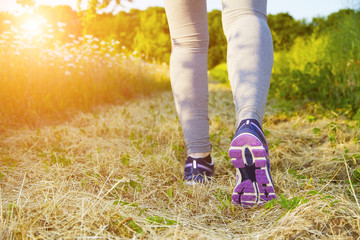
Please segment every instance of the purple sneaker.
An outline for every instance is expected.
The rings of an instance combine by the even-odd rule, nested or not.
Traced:
[[[229,151],[229,155],[235,168],[237,173],[236,180],[236,185],[232,197],[233,203],[240,204],[245,207],[251,207],[255,205],[261,205],[275,198],[274,184],[270,172],[270,165],[267,142],[259,123],[253,119],[246,119],[241,122],[231,143]]]
[[[206,181],[210,180],[214,173],[214,164],[210,155],[204,158],[193,158],[189,156],[185,162],[184,177],[185,184],[190,185],[206,182]]]

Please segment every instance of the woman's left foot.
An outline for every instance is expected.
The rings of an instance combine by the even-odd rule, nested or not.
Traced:
[[[184,178],[185,184],[190,185],[201,183],[203,183],[210,180],[213,175],[215,170],[213,161],[210,155],[206,156],[208,157],[202,158],[194,158],[190,156],[189,155],[185,163],[184,176]]]

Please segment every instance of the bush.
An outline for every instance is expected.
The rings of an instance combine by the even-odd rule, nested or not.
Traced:
[[[276,52],[274,56],[274,63],[270,95],[280,98],[289,99],[294,99],[317,101],[329,108],[345,108],[350,109],[353,114],[360,108],[360,55],[359,51],[360,41],[360,15],[356,13],[346,16],[339,20],[337,26],[318,36],[313,36],[307,40],[299,38],[295,41],[294,46],[288,51]]]
[[[346,11],[347,14],[339,14],[335,24],[332,16],[332,27],[324,31],[316,31],[309,37],[298,37],[289,51],[279,51],[274,53],[274,63],[269,96],[284,100],[319,102],[324,107],[331,109],[337,109],[342,108],[346,110],[351,118],[359,118],[360,114],[360,18],[359,12],[351,11]],[[228,82],[226,62],[218,65],[210,71],[210,75],[218,81],[224,83]]]
[[[221,83],[227,83],[229,82],[227,69],[227,65],[226,63],[222,63],[218,65],[211,70],[210,71],[210,76],[214,78],[213,79]]]

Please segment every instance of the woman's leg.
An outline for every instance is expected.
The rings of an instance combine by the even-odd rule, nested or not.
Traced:
[[[273,59],[273,51],[271,34],[266,19],[266,0],[223,0],[223,23],[224,31],[228,41],[228,54],[227,65],[236,108],[236,122],[237,130],[231,144],[229,151],[229,155],[234,166],[237,172],[237,181],[232,196],[233,201],[246,207],[264,203],[275,198],[275,191],[273,181],[270,174],[270,165],[268,147],[261,126],[269,88]]]
[[[200,153],[200,157],[205,157],[201,153],[208,155],[211,147],[209,140],[208,98],[207,60],[207,56],[209,40],[206,4],[206,0],[165,0],[165,8],[169,25],[172,43],[172,52],[170,62],[170,78],[176,107],[183,130],[188,154]]]
[[[228,41],[228,48],[227,61],[228,71],[236,108],[236,127],[238,127],[241,121],[245,119],[256,119],[261,125],[267,99],[273,62],[273,49],[271,33],[267,24],[266,14],[267,0],[223,0],[223,7],[222,18],[224,31]]]

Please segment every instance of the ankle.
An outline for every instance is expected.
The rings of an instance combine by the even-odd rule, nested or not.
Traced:
[[[210,152],[204,152],[202,153],[191,153],[187,155],[191,157],[194,158],[204,158],[210,155]]]

